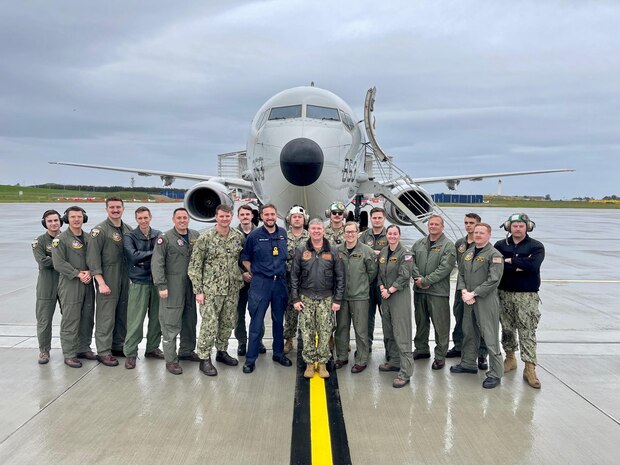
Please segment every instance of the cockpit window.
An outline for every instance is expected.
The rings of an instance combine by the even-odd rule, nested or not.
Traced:
[[[269,116],[269,120],[276,120],[294,118],[301,118],[302,105],[290,105],[292,106],[276,107],[272,108]]]
[[[351,131],[352,131],[354,127],[354,123],[350,115],[341,110],[340,111],[340,112],[342,119],[344,125]]]
[[[307,105],[306,112],[306,117],[309,118],[326,120],[335,121],[340,121],[338,109],[334,108],[324,107],[321,106]]]

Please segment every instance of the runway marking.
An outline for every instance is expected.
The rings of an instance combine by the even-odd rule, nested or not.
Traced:
[[[291,465],[351,465],[351,459],[339,392],[337,376],[335,368],[330,367],[330,378],[324,380],[316,374],[310,381],[303,377],[306,366],[301,355],[302,345],[300,341],[298,345],[297,369],[291,447]]]
[[[311,442],[311,455],[313,464],[332,464],[333,462],[331,451],[332,446],[331,441],[329,420],[327,407],[326,384],[323,379],[319,377],[317,372],[310,381],[310,412]]]

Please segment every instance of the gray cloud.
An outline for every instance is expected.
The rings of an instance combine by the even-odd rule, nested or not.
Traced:
[[[376,84],[378,91],[375,112],[380,143],[412,176],[422,176],[561,167],[577,168],[577,173],[504,180],[504,193],[551,194],[555,197],[618,194],[616,177],[620,169],[619,113],[620,37],[616,32],[620,17],[620,6],[616,2],[556,1],[542,2],[371,2],[367,1],[311,2],[277,0],[268,2],[151,2],[147,5],[130,2],[5,2],[0,7],[0,50],[5,64],[0,71],[0,135],[1,183],[64,182],[83,175],[96,184],[127,184],[129,175],[51,167],[45,162],[59,160],[211,173],[216,170],[216,154],[244,148],[249,122],[260,105],[275,92],[312,81],[346,99],[361,119],[365,89]],[[493,192],[497,182],[462,183],[462,192]],[[157,185],[155,178],[136,179],[140,185]],[[446,190],[440,185],[429,188],[433,192]]]

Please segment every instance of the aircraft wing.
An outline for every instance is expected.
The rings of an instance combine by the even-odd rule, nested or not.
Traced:
[[[576,171],[573,169],[549,169],[545,170],[537,170],[523,171],[507,172],[489,173],[466,175],[448,176],[421,178],[415,178],[411,180],[418,185],[444,182],[450,190],[455,190],[456,188],[462,180],[475,181],[480,181],[486,178],[498,178],[514,176],[541,174],[560,172],[571,172]]]
[[[143,176],[159,176],[162,180],[165,186],[171,185],[177,178],[198,181],[210,181],[217,182],[231,189],[240,189],[246,191],[253,191],[253,187],[251,183],[240,178],[226,178],[214,176],[166,171],[150,170],[121,167],[65,162],[48,162],[52,164],[71,166],[113,171],[133,173]]]

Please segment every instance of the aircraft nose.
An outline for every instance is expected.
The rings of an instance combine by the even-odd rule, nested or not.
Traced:
[[[284,176],[291,184],[298,186],[307,186],[315,182],[320,176],[322,172],[324,160],[324,156],[321,148],[317,143],[310,139],[306,138],[297,138],[288,142],[281,151],[280,160],[281,169]]]

